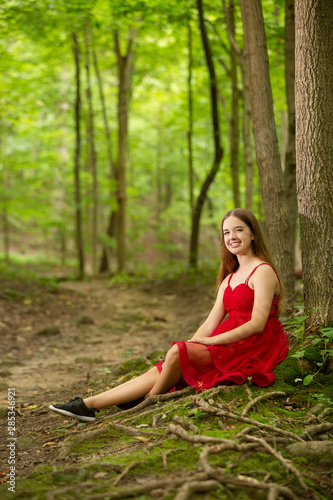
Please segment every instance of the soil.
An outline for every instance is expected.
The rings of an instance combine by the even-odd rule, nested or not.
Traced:
[[[213,276],[189,277],[140,283],[117,283],[102,279],[79,282],[65,282],[58,285],[43,285],[34,281],[13,280],[3,281],[0,296],[1,363],[0,406],[1,418],[6,422],[8,414],[8,389],[15,393],[16,425],[15,475],[18,488],[17,498],[94,498],[91,494],[76,496],[76,484],[83,482],[87,491],[101,481],[101,491],[110,491],[102,482],[114,474],[115,482],[126,465],[137,468],[122,481],[122,485],[141,485],[146,481],[161,478],[161,471],[154,468],[161,455],[170,453],[170,449],[151,451],[150,467],[140,466],[148,458],[147,446],[154,445],[158,435],[144,430],[148,426],[143,419],[137,422],[140,436],[130,438],[113,426],[111,430],[106,424],[119,414],[119,410],[112,409],[99,416],[95,424],[88,426],[76,421],[66,420],[48,410],[48,404],[67,401],[73,397],[91,394],[120,383],[139,369],[151,366],[156,361],[161,360],[173,341],[190,337],[209,312],[215,297]],[[189,449],[177,443],[178,454],[171,452],[164,480],[180,481],[186,472],[181,472],[180,467],[185,465],[195,470],[199,459],[197,445]],[[324,465],[314,469],[311,465],[307,470],[308,477],[320,490],[323,498],[331,498],[329,492],[332,486],[329,466]],[[291,417],[309,410],[299,394],[282,400],[281,411]],[[13,498],[8,492],[8,447],[1,446],[0,498]],[[231,393],[229,409],[233,410],[245,405],[246,392],[244,386],[236,398]],[[212,424],[206,414],[203,421],[197,421],[201,431],[216,433],[217,419]],[[7,421],[0,431],[1,444],[8,441]],[[317,497],[296,487],[294,492],[309,500]],[[238,432],[233,421],[226,421],[226,432]],[[130,361],[134,363],[130,372],[116,370]],[[161,489],[155,490],[158,498],[174,498],[165,494]],[[269,415],[276,411],[273,400],[267,410]],[[41,477],[47,482],[38,494]],[[74,436],[76,444],[73,449],[67,447]],[[210,498],[230,498],[228,491],[225,496],[214,495]],[[49,467],[46,473],[37,474],[44,467]],[[87,481],[83,474],[88,474],[94,481]],[[44,493],[49,489],[60,496]],[[273,463],[272,476],[277,466]],[[290,475],[283,483],[290,482]],[[164,412],[159,418],[165,418]]]

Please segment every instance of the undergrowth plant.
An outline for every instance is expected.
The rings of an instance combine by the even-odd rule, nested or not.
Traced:
[[[299,343],[297,346],[301,348],[289,356],[296,358],[299,364],[302,374],[302,379],[295,379],[295,382],[302,381],[304,386],[309,385],[314,379],[327,365],[333,358],[333,351],[332,347],[333,337],[333,326],[321,328],[318,332],[318,335],[306,335],[305,322],[308,317],[308,314],[304,314],[290,319],[287,323],[286,329],[292,329],[293,334]],[[304,357],[306,349],[309,345],[316,346],[321,357],[321,361],[317,361],[316,364],[318,368],[312,373],[303,376],[302,360]]]

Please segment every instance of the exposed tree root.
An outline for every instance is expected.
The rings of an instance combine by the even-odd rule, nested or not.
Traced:
[[[128,474],[128,472],[136,466],[147,462],[144,461],[134,461],[130,463],[124,470],[115,480],[113,484],[114,487],[118,485],[121,480]]]
[[[269,399],[276,396],[286,396],[286,393],[284,392],[278,391],[276,392],[270,392],[263,394],[259,396],[253,400],[251,400],[243,410],[241,414],[243,416],[245,416],[249,410],[259,402],[262,400],[267,399]]]

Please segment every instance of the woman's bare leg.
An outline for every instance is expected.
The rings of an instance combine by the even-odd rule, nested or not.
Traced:
[[[154,386],[159,377],[159,372],[157,368],[153,367],[144,374],[116,387],[95,396],[90,397],[84,400],[85,405],[89,408],[93,408],[97,410],[109,407],[115,405],[125,403],[147,395]]]
[[[175,344],[168,352],[164,363],[162,371],[156,381],[154,385],[151,389],[148,395],[149,396],[166,393],[167,392],[178,384],[182,378],[182,374],[180,365],[179,352],[178,346]]]

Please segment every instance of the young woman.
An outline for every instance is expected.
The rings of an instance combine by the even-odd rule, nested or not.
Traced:
[[[252,213],[244,209],[234,209],[226,214],[222,221],[221,236],[222,257],[218,280],[218,289],[216,301],[209,315],[190,340],[175,342],[167,353],[164,363],[158,364],[142,375],[110,390],[83,400],[78,397],[63,405],[50,405],[50,409],[58,413],[84,421],[95,421],[95,411],[116,405],[121,408],[130,408],[147,397],[168,392],[174,387],[191,385],[198,391],[220,385],[243,384],[250,376],[254,383],[261,387],[269,385],[276,379],[271,370],[286,357],[288,350],[288,337],[277,317],[279,313],[283,290],[282,284],[268,252],[258,221]]]

